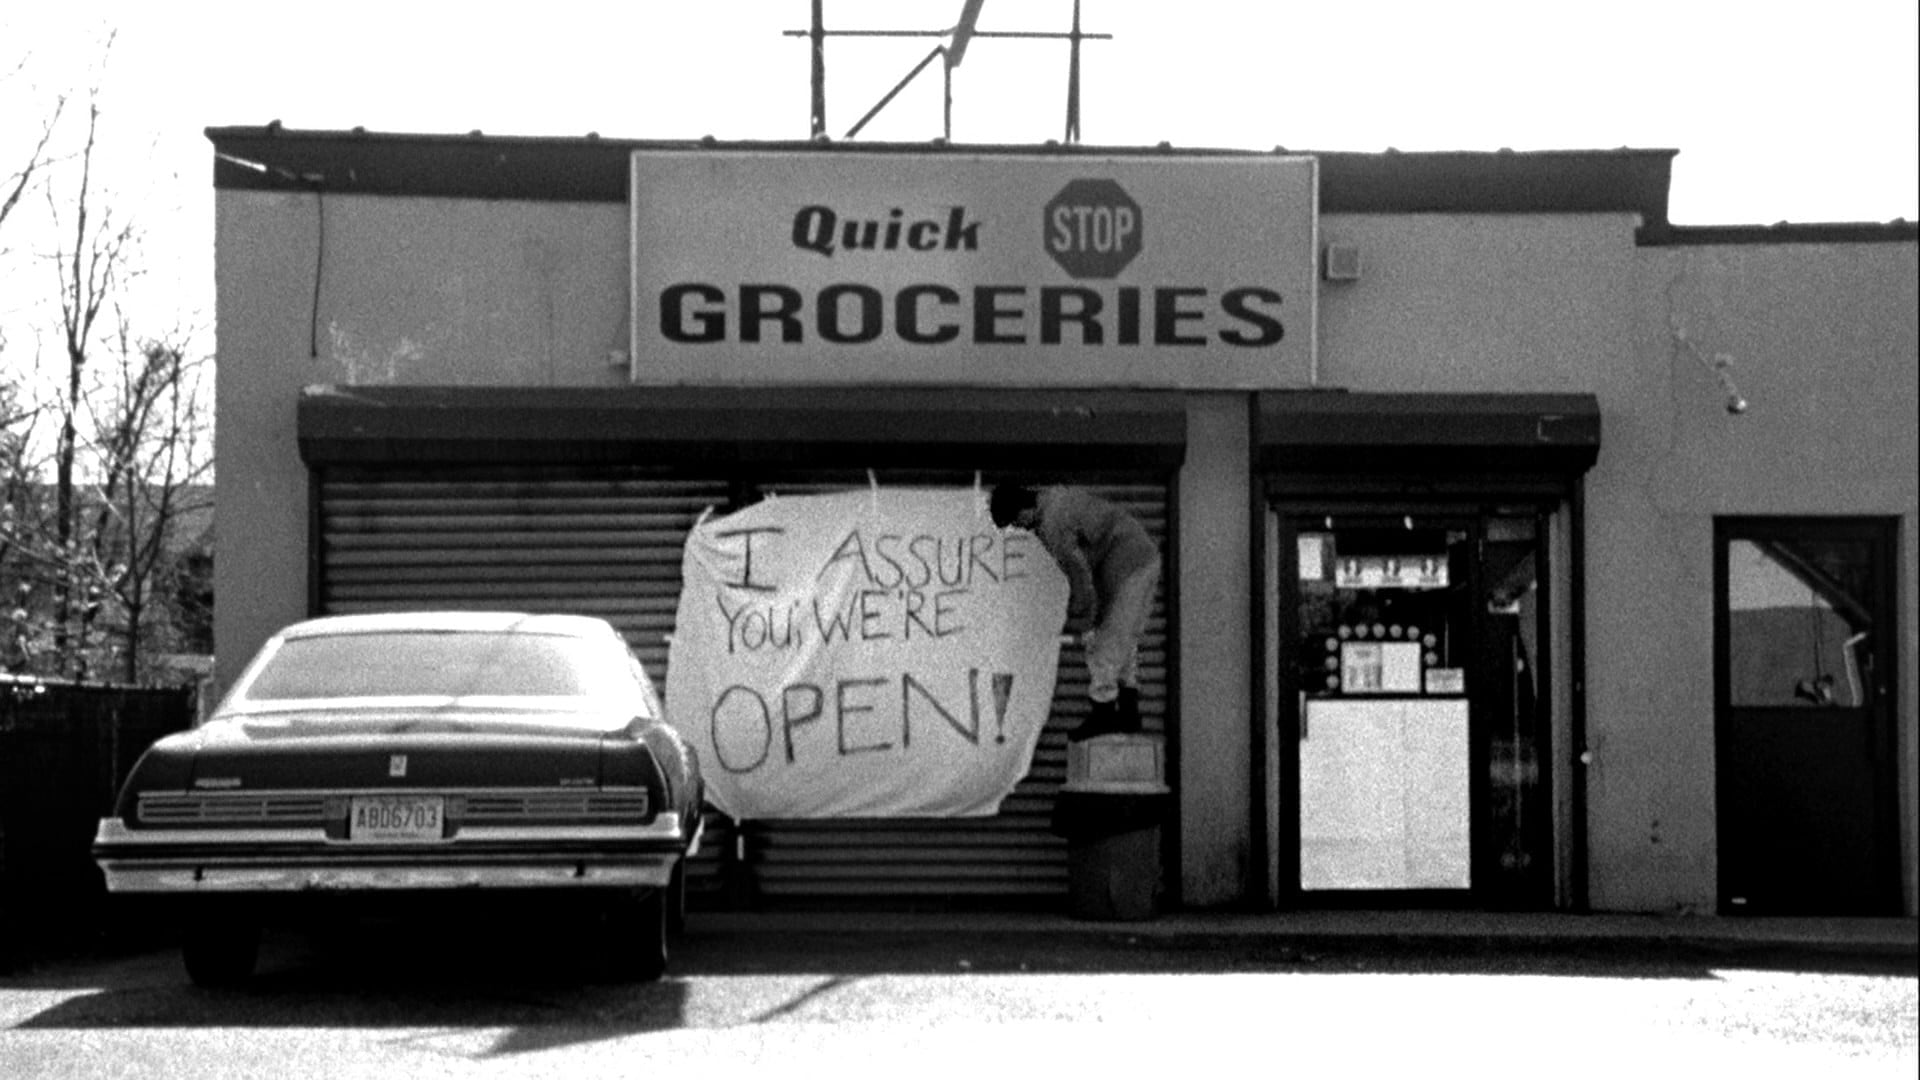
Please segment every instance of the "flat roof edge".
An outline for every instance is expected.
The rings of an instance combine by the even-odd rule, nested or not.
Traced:
[[[1583,213],[1628,212],[1664,227],[1673,149],[1364,152],[1277,148],[1271,151],[1194,148],[922,143],[748,142],[610,139],[591,134],[583,137],[379,133],[357,129],[349,131],[297,131],[272,126],[206,128],[215,151],[214,186],[220,190],[301,190],[345,194],[558,201],[627,201],[630,159],[635,152],[701,150],[892,155],[1001,154],[1016,157],[1220,157],[1311,156],[1320,163],[1322,211],[1330,213]]]
[[[1889,222],[1778,223],[1771,225],[1668,226],[1658,231],[1642,230],[1638,245],[1645,247],[1673,247],[1751,245],[1920,243],[1920,223],[1897,219]]]

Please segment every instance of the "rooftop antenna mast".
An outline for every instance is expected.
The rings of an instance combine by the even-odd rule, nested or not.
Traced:
[[[1022,31],[980,31],[975,28],[985,0],[964,0],[955,26],[936,30],[827,30],[824,19],[824,0],[811,0],[811,28],[785,31],[786,36],[811,39],[811,137],[816,140],[827,139],[825,93],[825,44],[828,37],[944,38],[888,92],[846,133],[845,138],[852,139],[935,59],[941,59],[945,86],[943,101],[943,138],[951,141],[952,73],[960,64],[973,38],[1000,38],[1068,40],[1070,48],[1064,143],[1077,144],[1080,138],[1080,48],[1082,40],[1111,40],[1112,34],[1088,33],[1081,30],[1080,0],[1074,0],[1072,29],[1067,32]]]

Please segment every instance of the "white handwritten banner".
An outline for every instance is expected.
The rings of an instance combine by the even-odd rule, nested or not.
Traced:
[[[991,815],[1028,769],[1053,696],[1068,588],[1063,575],[1033,536],[995,529],[979,491],[875,489],[828,495],[772,498],[734,514],[701,521],[688,536],[683,561],[684,580],[669,657],[667,712],[700,751],[710,801],[737,819]]]

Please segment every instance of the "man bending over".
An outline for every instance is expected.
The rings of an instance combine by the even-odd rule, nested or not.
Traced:
[[[1070,586],[1068,630],[1092,624],[1082,637],[1090,679],[1088,694],[1093,706],[1088,720],[1069,735],[1073,742],[1109,732],[1139,732],[1138,648],[1148,620],[1161,569],[1160,549],[1139,521],[1122,508],[1082,489],[1062,486],[1034,487],[1006,484],[994,488],[988,508],[997,527],[1019,526],[1034,532],[1065,574]]]

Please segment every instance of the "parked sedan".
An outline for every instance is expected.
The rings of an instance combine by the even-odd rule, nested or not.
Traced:
[[[332,616],[292,625],[267,642],[204,725],[160,740],[136,763],[92,848],[110,892],[177,897],[184,910],[183,960],[193,982],[208,985],[242,982],[255,966],[261,924],[296,901],[426,898],[442,913],[452,901],[536,897],[586,900],[606,922],[605,941],[626,974],[657,979],[666,968],[668,932],[685,916],[685,864],[701,840],[702,783],[696,754],[666,721],[654,685],[612,625],[577,616],[456,612]]]

